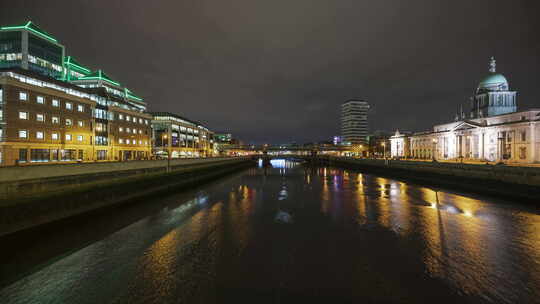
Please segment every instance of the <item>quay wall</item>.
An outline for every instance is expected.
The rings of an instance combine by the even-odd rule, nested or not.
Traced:
[[[94,163],[0,168],[0,236],[74,216],[148,196],[193,187],[199,184],[255,165],[251,158],[208,158],[204,159],[185,159],[171,160],[169,164],[166,160],[141,161],[106,163]]]
[[[325,161],[334,166],[355,169],[371,173],[400,178],[410,181],[435,186],[446,187],[510,198],[536,202],[540,196],[540,167],[509,166],[503,165],[468,164],[456,163],[389,160],[377,159],[359,159],[344,157],[328,157]]]

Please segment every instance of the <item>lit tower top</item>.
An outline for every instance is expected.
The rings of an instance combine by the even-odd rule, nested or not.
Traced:
[[[0,68],[17,68],[34,71],[46,76],[50,76],[56,78],[62,78],[64,71],[64,58],[65,48],[51,35],[43,30],[31,21],[27,21],[26,23],[17,25],[5,26],[0,27],[0,40],[2,47],[0,50]]]
[[[495,73],[496,71],[496,61],[494,57],[492,56],[490,60],[489,66],[489,70],[491,73]]]

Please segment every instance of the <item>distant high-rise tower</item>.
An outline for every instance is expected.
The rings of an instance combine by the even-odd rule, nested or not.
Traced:
[[[345,102],[341,106],[341,129],[342,141],[345,143],[358,144],[365,143],[368,132],[368,111],[370,107],[367,101],[356,99],[352,99]]]

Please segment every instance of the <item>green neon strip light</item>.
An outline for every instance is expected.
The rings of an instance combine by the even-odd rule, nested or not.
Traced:
[[[65,63],[71,66],[73,66],[82,70],[88,73],[92,72],[91,71],[90,69],[82,67],[82,66],[72,63],[68,62]]]
[[[22,26],[15,26],[5,27],[1,27],[0,30],[15,30],[22,29],[27,30],[33,33],[49,40],[56,43],[59,41],[53,37],[40,32],[28,26],[32,25],[31,24],[31,21],[27,21],[29,22],[26,25]]]
[[[87,76],[79,78],[79,80],[100,80],[105,81],[117,86],[120,86],[120,83],[115,82],[111,80],[98,76]]]
[[[134,95],[128,93],[127,96],[130,98],[134,99],[138,101],[143,101],[143,99]]]

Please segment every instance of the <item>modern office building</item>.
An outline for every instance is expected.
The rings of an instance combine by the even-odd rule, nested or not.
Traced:
[[[366,137],[368,134],[368,111],[370,107],[367,101],[357,99],[352,99],[345,102],[341,105],[341,135],[343,143],[353,145],[366,143]]]
[[[216,143],[227,144],[231,144],[233,140],[232,135],[231,133],[215,133],[214,138]]]
[[[65,48],[54,37],[31,22],[21,25],[0,27],[0,166],[63,161],[101,161],[147,159],[151,157],[151,115],[146,113],[146,102],[100,70],[93,71],[79,63],[72,56],[65,56]]]
[[[451,122],[434,126],[432,130],[410,134],[405,134],[398,131],[391,138],[391,155],[394,157],[424,159],[476,161],[510,162],[521,163],[535,163],[540,161],[540,109],[533,109],[517,112],[516,92],[509,91],[508,82],[504,76],[495,72],[495,62],[492,57],[489,66],[489,74],[479,84],[475,92],[469,119],[463,111]]]
[[[159,158],[176,158],[199,157],[207,157],[214,156],[214,133],[200,123],[169,112],[153,112],[152,127],[153,133],[152,138],[154,155]]]

